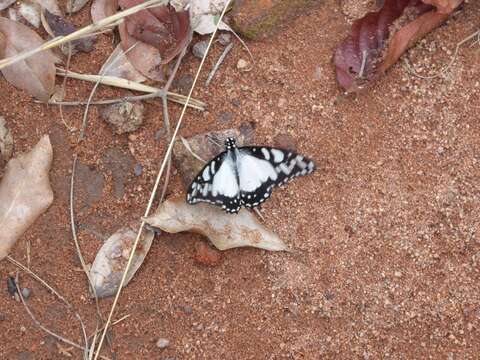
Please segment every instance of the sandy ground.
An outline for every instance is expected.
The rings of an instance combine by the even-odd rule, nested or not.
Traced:
[[[117,359],[383,359],[476,359],[480,352],[480,231],[480,126],[478,116],[480,109],[480,44],[462,46],[454,65],[435,79],[422,79],[408,72],[404,58],[422,75],[436,74],[449,61],[457,43],[478,29],[480,21],[480,3],[471,1],[460,12],[418,44],[376,84],[359,96],[343,97],[336,84],[332,60],[333,49],[347,34],[352,19],[345,4],[329,0],[320,8],[293,22],[285,31],[262,42],[248,43],[257,61],[253,70],[242,74],[236,68],[237,60],[248,56],[237,43],[208,89],[202,85],[223,47],[216,43],[194,96],[208,103],[208,112],[188,111],[181,136],[234,127],[248,122],[255,126],[256,144],[273,144],[277,135],[287,134],[295,139],[298,151],[315,159],[319,170],[277,191],[261,209],[267,224],[294,250],[290,253],[274,253],[251,249],[237,249],[224,252],[219,266],[208,267],[195,262],[195,244],[206,240],[197,234],[158,235],[144,264],[122,296],[115,317],[131,316],[113,328],[112,337]],[[133,136],[115,135],[95,108],[91,109],[86,141],[76,146],[77,133],[70,133],[60,120],[58,108],[37,104],[28,96],[0,80],[0,109],[14,135],[16,153],[27,150],[44,134],[50,134],[55,154],[51,176],[55,197],[53,205],[18,242],[11,255],[26,265],[28,242],[31,248],[31,268],[74,304],[92,332],[95,326],[95,308],[74,250],[68,216],[68,195],[73,153],[78,153],[80,162],[75,205],[80,244],[89,263],[105,238],[119,227],[142,215],[165,148],[165,141],[154,136],[162,126],[160,101],[147,101],[145,123]],[[11,299],[5,288],[0,299],[0,357],[7,359],[64,359],[54,339],[35,326],[21,304]],[[22,285],[32,289],[29,305],[44,325],[80,343],[80,328],[73,315],[35,281],[21,273]],[[74,56],[72,69],[96,74],[113,48],[111,35],[101,35],[93,53]],[[66,92],[69,99],[87,99],[91,85],[69,79]],[[83,107],[64,108],[65,118],[70,125],[80,127]],[[189,53],[179,75],[194,74],[200,62]],[[3,260],[0,265],[3,283],[17,268]],[[169,186],[169,194],[185,191],[177,173]],[[118,96],[125,93],[109,89],[99,89],[98,98]],[[87,8],[74,18],[79,25],[90,22]],[[161,351],[155,344],[159,338],[169,339],[170,345]],[[179,118],[180,106],[171,105],[172,122]],[[143,175],[133,176],[133,166],[142,164]],[[105,313],[111,308],[111,298],[100,302]],[[112,156],[124,165],[121,170],[110,164]],[[69,350],[74,359],[82,355],[76,350]]]

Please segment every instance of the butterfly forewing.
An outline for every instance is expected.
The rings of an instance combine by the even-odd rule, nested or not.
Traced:
[[[305,175],[311,172],[315,169],[314,163],[310,160],[302,156],[290,151],[275,148],[265,147],[243,147],[238,149],[240,155],[237,159],[237,165],[239,178],[240,196],[243,204],[248,207],[253,207],[257,206],[269,198],[274,187],[282,185],[298,176]]]
[[[217,205],[229,212],[238,212],[240,208],[239,189],[236,173],[235,164],[231,156],[228,152],[224,152],[206,164],[199,174],[192,182],[187,193],[187,199],[188,203],[193,204],[200,202],[205,202]]]

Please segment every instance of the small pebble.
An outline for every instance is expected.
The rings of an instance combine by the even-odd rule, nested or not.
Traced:
[[[249,65],[247,61],[243,59],[239,59],[237,63],[237,69],[241,71],[244,71],[248,69],[249,67]]]
[[[23,333],[27,332],[26,331],[26,327],[22,325],[20,328],[20,331]]]
[[[157,340],[156,345],[158,348],[163,349],[168,347],[170,343],[168,339],[164,338],[161,338]]]
[[[223,33],[219,35],[218,40],[221,45],[226,46],[231,43],[231,34],[229,33]]]
[[[22,291],[22,295],[25,300],[26,300],[30,297],[31,293],[31,290],[28,288],[23,288]]]
[[[17,293],[17,290],[14,277],[10,276],[8,276],[7,279],[7,287],[8,293],[12,296]]]
[[[143,172],[143,168],[141,164],[139,163],[137,163],[134,168],[134,172],[135,176],[140,176]]]
[[[204,56],[208,47],[208,41],[200,41],[195,44],[192,49],[192,52],[194,56],[200,59],[202,59]]]

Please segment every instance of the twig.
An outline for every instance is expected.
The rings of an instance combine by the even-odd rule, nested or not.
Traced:
[[[124,99],[129,99],[128,101],[142,100],[155,97],[162,91],[162,89],[153,87],[139,83],[112,76],[105,76],[86,74],[81,74],[70,71],[68,77],[91,82],[95,82],[100,81],[101,84],[122,88],[149,93],[148,95],[133,97],[126,97],[118,99],[106,100],[106,103],[121,102],[126,100]],[[167,94],[169,100],[184,105],[187,97],[173,92],[168,92]],[[196,99],[190,99],[188,106],[200,110],[205,110],[206,104]],[[62,102],[63,105],[80,105],[85,104],[88,102]],[[57,75],[61,76],[65,76],[65,70],[57,68]],[[91,104],[105,104],[101,101],[93,102],[92,100]],[[61,102],[49,102],[52,104],[58,104]]]
[[[229,0],[228,1],[223,10],[217,23],[214,31],[210,39],[205,53],[202,59],[189,92],[186,103],[183,107],[178,121],[167,149],[159,171],[146,208],[144,218],[150,213],[159,183],[173,148],[173,144],[181,126],[187,107],[187,105],[191,97],[194,88],[204,64],[207,55],[218,29],[218,27],[231,1]],[[127,263],[125,268],[113,303],[108,317],[105,329],[102,334],[97,350],[97,355],[94,360],[96,360],[99,353],[102,347],[103,342],[117,304],[130,267],[145,225],[145,221],[142,220]]]
[[[358,72],[357,78],[358,78],[362,79],[363,77],[366,64],[368,56],[368,54],[367,50],[363,50],[362,53],[362,61],[359,73]]]
[[[118,54],[118,56],[112,60],[112,61],[104,70],[95,84],[90,93],[86,106],[84,113],[81,130],[80,131],[80,137],[79,135],[80,141],[84,139],[85,132],[87,124],[89,107],[94,95],[96,90],[98,87],[101,81],[110,68],[118,62],[124,54],[126,56],[129,52],[137,46],[139,42],[137,41],[131,46],[122,54]]]
[[[230,51],[233,47],[233,43],[230,43],[224,50],[223,52],[214,66],[207,79],[205,83],[206,86],[210,86],[209,85],[213,78],[219,67],[223,62],[226,56]]]
[[[65,36],[59,36],[52,39],[33,49],[22,52],[20,54],[0,60],[0,69],[13,64],[19,61],[23,60],[40,52],[57,47],[68,42],[75,40],[109,26],[123,19],[128,16],[146,8],[155,5],[159,6],[167,4],[168,0],[147,0],[145,2],[124,10],[103,19],[95,23],[91,24]]]
[[[72,52],[72,47],[71,43],[69,43],[68,50],[68,55],[65,69],[65,73],[68,75],[70,64]],[[60,116],[62,121],[65,126],[70,132],[73,130],[66,122],[64,118],[63,109],[62,105],[60,105],[59,108]],[[65,76],[63,79],[61,88],[62,100],[64,96],[66,91],[66,85],[68,77],[69,76]]]
[[[405,57],[404,61],[408,71],[413,75],[419,78],[424,79],[433,79],[438,77],[442,75],[453,65],[457,58],[460,47],[464,45],[464,44],[472,39],[476,36],[480,38],[480,30],[477,31],[470,35],[465,38],[456,44],[455,50],[453,55],[449,63],[441,70],[437,74],[427,76],[418,74],[414,68],[413,68]]]

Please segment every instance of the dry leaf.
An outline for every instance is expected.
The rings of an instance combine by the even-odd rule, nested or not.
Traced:
[[[288,250],[287,246],[283,243],[279,237],[261,224],[254,215],[247,210],[243,209],[236,215],[233,216],[214,206],[206,204],[199,204],[192,206],[186,203],[183,196],[168,199],[162,203],[155,213],[145,219],[147,223],[169,233],[176,233],[185,231],[189,231],[201,234],[209,238],[215,247],[220,250],[224,250],[232,248],[248,246],[274,251],[279,251]]]
[[[1,11],[7,8],[13,4],[14,4],[16,0],[0,0],[0,11]]]
[[[55,58],[51,52],[47,50],[34,55],[26,59],[6,67],[1,70],[6,80],[16,87],[25,90],[31,95],[43,101],[47,101],[54,90],[55,80]],[[33,49],[43,44],[44,41],[32,30],[24,25],[0,16],[0,32],[4,37],[4,45],[0,49],[0,58],[4,58],[14,56],[21,52]]]
[[[43,23],[46,31],[53,37],[60,36],[64,36],[74,32],[77,30],[73,24],[62,17],[51,13],[46,9],[42,12],[43,18]],[[79,51],[87,53],[93,50],[94,37],[84,37],[86,38],[78,39],[73,41],[68,44],[63,48],[62,46],[62,51],[67,54],[69,50],[69,44],[73,45],[72,46],[72,53]]]
[[[187,46],[191,38],[191,32],[189,24],[188,11],[176,12],[173,7],[167,6],[157,6],[146,10],[142,10],[125,18],[125,21],[119,25],[119,30],[123,49],[133,66],[141,73],[149,78],[156,80],[163,80],[164,76],[162,72],[161,65],[168,63]],[[141,3],[141,0],[121,0],[119,3],[122,9],[126,9]],[[133,49],[127,52],[134,44],[138,44]]]
[[[5,174],[0,184],[0,260],[4,258],[17,240],[53,202],[53,193],[49,181],[49,172],[51,165],[53,154],[52,147],[48,136],[44,136],[40,140],[30,152],[19,156],[9,161],[7,165]]]
[[[103,65],[98,74],[105,76],[112,76],[140,83],[148,80],[140,72],[136,70],[125,55],[121,45],[118,45]]]
[[[118,6],[118,0],[94,0],[91,6],[91,13],[92,21],[95,23],[103,19],[116,13]]]
[[[360,89],[367,83],[373,80],[399,59],[402,53],[415,43],[419,39],[432,30],[448,18],[448,14],[442,13],[425,4],[418,0],[385,0],[382,8],[376,12],[371,12],[353,23],[351,33],[336,50],[334,58],[337,76],[337,80],[342,87],[348,91],[355,91]],[[417,18],[402,28],[391,34],[396,27],[394,23],[407,14],[407,9],[418,12]],[[449,3],[451,7],[460,5],[461,0],[430,0],[430,3]],[[444,6],[444,10],[448,8]]]
[[[97,296],[101,298],[114,295],[117,291],[131,251],[137,235],[137,231],[132,230],[132,228],[121,228],[106,240],[97,254],[90,270],[90,274]],[[154,236],[152,231],[144,229],[143,233],[138,245],[124,284],[125,287],[130,281],[143,262],[151,246]]]

